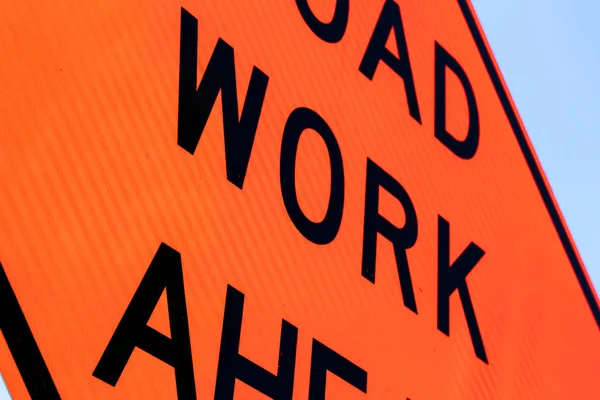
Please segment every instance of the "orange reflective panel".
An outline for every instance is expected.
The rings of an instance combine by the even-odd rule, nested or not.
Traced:
[[[0,371],[13,398],[74,399],[504,399],[600,399],[600,308],[595,294],[468,0],[304,0],[268,1],[62,0],[6,3],[0,16],[0,200],[0,327]]]

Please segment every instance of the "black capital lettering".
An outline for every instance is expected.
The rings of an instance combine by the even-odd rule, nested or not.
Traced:
[[[313,33],[322,40],[329,43],[337,43],[342,39],[346,31],[349,15],[349,0],[335,0],[336,4],[333,19],[328,23],[321,22],[314,14],[308,4],[308,0],[295,0],[299,11],[304,20]]]
[[[435,80],[434,125],[435,137],[457,156],[463,159],[471,159],[475,154],[478,148],[480,127],[478,109],[473,89],[469,80],[464,70],[456,60],[440,45],[436,41],[435,46]],[[466,96],[469,112],[469,125],[467,137],[462,141],[458,140],[449,133],[446,128],[446,69],[452,71],[458,78],[464,90]]]
[[[330,243],[336,236],[340,227],[344,204],[344,172],[341,151],[333,132],[323,118],[311,109],[305,108],[297,108],[290,114],[284,129],[280,159],[280,182],[283,201],[290,218],[298,230],[311,242],[324,245]],[[300,207],[297,198],[295,178],[296,159],[299,140],[303,132],[310,128],[317,132],[325,143],[329,154],[331,177],[330,197],[326,214],[323,220],[319,222],[314,222],[307,218]]]
[[[239,354],[239,347],[243,314],[244,294],[228,285],[218,366],[215,394],[215,400],[229,400],[234,398],[235,380],[238,379],[269,397],[278,400],[291,400],[293,392],[297,338],[298,332],[296,327],[287,321],[282,320],[278,369],[277,376],[271,373]]]
[[[438,318],[437,325],[439,330],[448,336],[450,335],[450,326],[449,322],[450,314],[449,297],[458,289],[472,342],[477,357],[488,364],[487,356],[466,281],[467,276],[486,253],[474,243],[470,243],[457,259],[450,266],[450,224],[442,217],[438,215]]]
[[[152,261],[92,375],[114,387],[117,383],[135,347],[137,347],[174,368],[178,399],[196,399],[195,384],[182,269],[181,258],[177,251],[162,242]],[[147,324],[165,288],[167,297],[171,339],[150,327]]]
[[[327,371],[331,372],[364,393],[367,393],[367,372],[351,362],[333,350],[329,348],[315,339],[313,340],[309,389],[309,400],[325,400]]]
[[[4,269],[0,261],[0,329],[29,394],[32,399],[60,400],[61,398],[28,323]]]
[[[372,80],[380,60],[387,65],[399,76],[403,79],[410,114],[412,118],[421,124],[421,118],[410,61],[401,15],[400,8],[396,2],[392,0],[386,0],[375,28],[358,70],[365,75],[369,80]],[[399,58],[398,58],[386,48],[386,42],[392,30],[394,31]]]
[[[404,305],[417,314],[417,308],[406,251],[415,244],[418,234],[418,224],[416,211],[409,195],[400,183],[371,160],[367,158],[367,171],[364,228],[362,264],[362,276],[375,284],[377,233],[381,235],[393,243],[395,257],[403,298]],[[405,215],[405,224],[401,229],[395,226],[381,215],[378,210],[380,188],[384,189],[401,202]]]
[[[198,20],[182,7],[181,22],[180,74],[179,88],[178,145],[190,153],[194,153],[220,91],[221,92],[227,179],[242,190],[268,83],[268,76],[254,66],[241,116],[238,120],[238,105],[234,53],[233,48],[220,38],[217,43],[197,90],[197,66]]]

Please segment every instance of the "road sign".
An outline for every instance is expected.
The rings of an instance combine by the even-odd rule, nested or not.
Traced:
[[[1,16],[2,75],[0,173],[0,275],[1,315],[0,368],[13,398],[73,399],[166,398],[193,399],[529,399],[600,398],[600,312],[597,300],[468,0],[378,1],[86,1],[63,0],[49,3],[16,2]]]

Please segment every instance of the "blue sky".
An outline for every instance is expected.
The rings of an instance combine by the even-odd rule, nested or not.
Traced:
[[[595,287],[600,289],[600,146],[600,24],[596,21],[600,11],[599,0],[560,1],[556,0],[472,0],[479,18],[549,181]],[[9,400],[8,395],[0,376],[0,400]]]
[[[478,16],[548,179],[597,292],[600,285],[600,132],[599,124],[600,108],[600,26],[596,18],[600,12],[600,3],[596,0],[565,1],[561,0],[472,0]]]
[[[9,400],[10,398],[3,379],[1,373],[0,374],[0,400]]]

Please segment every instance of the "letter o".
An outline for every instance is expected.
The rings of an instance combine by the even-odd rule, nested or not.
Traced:
[[[289,116],[284,129],[280,158],[280,183],[283,201],[290,218],[301,234],[313,243],[322,245],[330,243],[336,236],[340,228],[344,204],[344,172],[341,151],[333,132],[324,119],[311,109],[302,107],[294,110]],[[297,151],[300,137],[306,129],[312,129],[318,133],[325,143],[329,155],[331,176],[330,196],[326,214],[322,221],[314,222],[307,218],[299,206],[296,189],[295,174]]]

